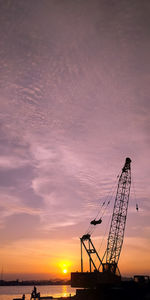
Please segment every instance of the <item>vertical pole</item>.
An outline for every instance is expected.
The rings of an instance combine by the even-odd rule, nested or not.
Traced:
[[[81,272],[83,272],[83,259],[82,246],[82,239],[81,241]]]

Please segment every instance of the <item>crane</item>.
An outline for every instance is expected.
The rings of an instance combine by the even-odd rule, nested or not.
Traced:
[[[131,183],[131,158],[127,157],[120,176],[118,182],[117,190],[114,205],[113,211],[109,233],[107,242],[107,246],[102,259],[100,257],[91,239],[91,235],[88,233],[84,234],[80,239],[81,245],[81,273],[71,273],[71,285],[75,287],[80,286],[85,287],[85,282],[89,282],[85,279],[91,278],[91,273],[94,273],[94,280],[98,281],[98,277],[102,281],[108,281],[108,278],[112,280],[115,278],[121,278],[120,272],[118,267],[118,263],[122,247],[124,236],[127,215],[129,199]],[[83,248],[84,248],[89,258],[89,273],[84,273],[83,268]],[[95,262],[95,258],[97,258],[98,264],[97,266]],[[95,225],[100,224],[101,220],[98,224],[92,223],[91,224]],[[106,260],[104,263],[104,257]],[[91,272],[93,268],[94,272]]]
[[[117,191],[115,200],[112,218],[110,228],[107,245],[106,254],[106,265],[110,267],[108,268],[113,268],[113,272],[114,271],[118,264],[118,262],[120,255],[123,242],[125,229],[127,214],[129,199],[130,190],[131,182],[131,160],[130,158],[126,158],[125,164],[122,170],[118,183]]]

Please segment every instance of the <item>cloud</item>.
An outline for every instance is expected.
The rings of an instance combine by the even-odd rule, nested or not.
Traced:
[[[28,164],[29,164],[29,160],[18,158],[20,157],[14,156],[0,156],[0,168],[5,169],[14,169],[19,168]]]
[[[1,222],[5,222],[6,217],[7,217],[18,214],[23,214],[25,213],[33,216],[34,215],[40,215],[41,210],[39,209],[38,208],[33,210],[33,209],[34,208],[30,207],[24,203],[23,203],[22,199],[14,195],[13,196],[14,190],[10,188],[9,190],[7,187],[7,191],[3,189],[3,193],[1,188],[1,197],[0,201],[1,213]]]

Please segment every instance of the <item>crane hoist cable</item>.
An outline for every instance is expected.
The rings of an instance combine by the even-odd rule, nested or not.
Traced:
[[[105,238],[109,228],[111,219],[111,213],[108,220],[108,221],[105,227],[105,231],[103,237],[102,237],[100,245],[97,252],[98,252],[99,254],[101,249]],[[105,256],[106,252],[106,251],[105,252],[103,256],[102,260],[102,262]],[[97,258],[97,256],[94,261],[95,264]]]
[[[101,224],[102,223],[102,219],[106,212],[110,203],[110,200],[108,200],[106,205],[101,215],[100,219],[96,221],[95,219],[91,221],[87,231],[88,234],[92,235],[96,228],[96,226],[91,226],[94,225]],[[92,224],[95,222],[97,224]]]
[[[115,182],[106,198],[106,199],[102,204],[102,205],[95,218],[96,220],[100,214],[100,213],[104,207],[103,213],[102,211],[101,216],[102,217],[103,217],[107,208],[111,201],[113,197],[114,193],[116,190],[116,184],[118,180],[118,177],[121,175],[118,175]],[[105,203],[107,202],[107,204]],[[106,207],[105,205],[106,204]]]
[[[109,224],[110,226],[111,217],[111,213],[108,220],[108,221],[105,227],[105,231],[103,237],[102,237],[100,245],[97,252],[99,253],[102,247],[104,240],[106,236],[107,231],[108,233]],[[114,194],[116,190],[116,188],[114,188],[114,189],[111,196],[111,200],[108,201],[108,205],[109,204],[112,199],[114,196]],[[102,260],[102,262],[106,254],[106,250],[103,256]],[[97,258],[97,256],[94,261],[94,264],[96,262]],[[108,206],[107,204],[106,211],[108,208]],[[118,179],[118,176],[117,177]]]
[[[132,183],[134,198],[135,206],[137,213],[139,210],[139,204],[137,200],[135,189],[134,181],[133,174],[132,177]]]
[[[85,234],[89,233],[88,234],[92,235],[95,230],[96,226],[93,227],[92,225],[94,225],[101,224],[102,222],[102,216],[103,218],[108,208],[109,204],[110,204],[116,190],[116,183],[118,180],[118,176],[120,175],[118,175],[116,180],[109,193],[106,198],[106,200],[104,200],[95,218],[91,221],[89,226],[85,233]],[[99,220],[96,221],[96,220],[98,217],[99,215]],[[95,222],[97,224],[92,224]],[[100,214],[101,212],[101,216]]]
[[[92,231],[93,230],[89,230],[94,228],[91,226],[91,222],[90,225],[89,224],[87,231],[86,229],[86,233],[88,233]],[[105,200],[102,204],[100,209],[95,219],[96,219],[98,215],[102,209],[105,203]]]
[[[101,224],[102,222],[102,216],[103,216],[106,209],[102,210],[102,209],[106,202],[105,200],[102,204],[101,208],[96,217],[96,218],[91,221],[87,231],[90,235],[94,232],[95,229],[95,225]],[[100,216],[99,220],[96,220],[97,216],[99,215],[101,211],[102,211],[101,218]],[[94,226],[94,227],[92,226],[93,224]]]

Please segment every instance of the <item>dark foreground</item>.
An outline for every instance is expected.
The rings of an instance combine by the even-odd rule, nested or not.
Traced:
[[[78,289],[76,290],[76,294],[75,296],[65,297],[61,297],[57,300],[110,300],[140,300],[150,300],[150,281],[141,283],[133,281],[121,281],[120,283],[113,285],[100,285],[99,287],[92,289]],[[38,293],[37,292],[36,297],[31,297],[31,299],[37,299],[35,300],[45,299],[49,300],[51,299],[55,300],[57,299],[50,296],[44,297],[38,297]],[[25,300],[25,298],[21,298],[23,299]]]
[[[146,300],[150,299],[150,283],[142,284],[136,283],[132,281],[133,282],[122,282],[118,285],[114,286],[102,286],[95,289],[93,289],[77,290],[77,291],[76,295],[71,299],[78,300],[114,300],[112,299],[119,300],[131,300],[129,299],[136,300]]]

